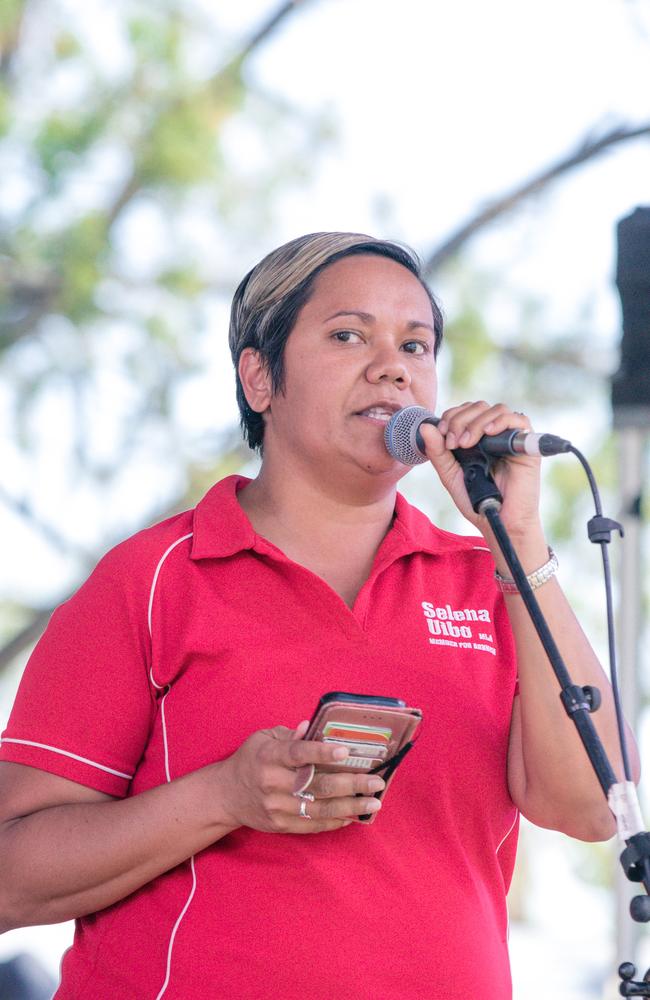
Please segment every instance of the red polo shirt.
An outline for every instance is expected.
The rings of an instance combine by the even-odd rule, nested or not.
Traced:
[[[398,495],[395,521],[351,610],[325,582],[255,533],[234,495],[245,480],[233,476],[215,485],[197,507],[138,534],[109,552],[77,594],[57,610],[28,664],[0,750],[0,759],[34,766],[119,797],[133,795],[229,755],[255,730],[309,718],[321,693],[335,689],[400,697],[424,712],[418,743],[399,769],[376,822],[312,836],[265,834],[243,827],[113,906],[78,921],[74,945],[65,958],[58,1000],[162,999],[191,1000],[326,1000],[354,996],[361,1000],[460,1000],[476,990],[493,1000],[511,997],[505,897],[515,859],[517,815],[506,785],[506,755],[516,672],[512,639],[502,599],[494,584],[492,559],[481,539],[443,533]]]

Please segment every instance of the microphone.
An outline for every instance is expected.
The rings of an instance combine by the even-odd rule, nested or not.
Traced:
[[[483,435],[474,447],[453,449],[453,454],[460,465],[477,462],[477,450],[482,460],[520,454],[550,456],[570,451],[571,445],[569,441],[551,434],[541,434],[513,429],[509,429],[495,435]],[[420,428],[424,422],[438,426],[439,420],[431,411],[419,406],[410,406],[397,411],[389,421],[385,429],[384,438],[387,450],[394,458],[406,465],[417,465],[427,460]]]

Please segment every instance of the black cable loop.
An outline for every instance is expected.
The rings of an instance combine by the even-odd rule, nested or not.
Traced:
[[[625,730],[625,726],[618,681],[614,618],[609,554],[607,546],[611,538],[611,532],[609,537],[602,537],[598,539],[590,539],[595,544],[600,545],[603,563],[607,614],[607,625],[610,677],[614,702],[620,746],[625,778],[628,782],[632,780]],[[590,466],[585,456],[575,446],[571,445],[568,450],[578,458],[587,476],[592,494],[597,517],[602,517],[602,507],[598,487]]]

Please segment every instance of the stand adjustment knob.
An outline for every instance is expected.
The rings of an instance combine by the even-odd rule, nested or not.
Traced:
[[[586,699],[589,704],[589,711],[592,713],[596,711],[600,708],[602,701],[600,690],[596,686],[587,685],[582,688]]]
[[[619,992],[622,997],[641,996],[650,997],[650,971],[646,973],[643,981],[634,981],[633,977],[636,975],[636,967],[630,962],[625,962],[620,965],[618,971],[620,977],[622,981],[619,987]]]
[[[636,968],[634,964],[630,962],[623,962],[619,967],[618,971],[619,975],[624,981],[628,981],[634,978],[636,972]]]
[[[639,895],[632,898],[630,905],[630,913],[632,917],[636,922],[643,923],[650,922],[650,897],[646,895]]]
[[[575,685],[569,685],[561,690],[560,696],[566,711],[569,716],[578,711],[586,711],[590,713],[597,711],[601,704],[601,696],[600,691],[597,687],[590,685],[583,686]]]

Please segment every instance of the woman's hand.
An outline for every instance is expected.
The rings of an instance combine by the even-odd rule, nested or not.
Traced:
[[[372,795],[384,787],[384,781],[376,775],[348,773],[317,773],[307,790],[314,800],[302,799],[294,793],[297,769],[309,765],[339,764],[347,755],[346,749],[319,742],[302,740],[309,723],[304,722],[294,731],[282,726],[256,732],[230,757],[214,765],[219,771],[220,790],[224,796],[219,805],[230,815],[233,827],[246,826],[265,832],[292,833],[314,833],[335,830],[348,825],[359,815],[378,811],[382,804]],[[306,816],[299,815],[302,802],[306,803]]]
[[[490,532],[486,520],[473,511],[464,483],[463,470],[452,453],[454,449],[474,446],[484,434],[497,434],[508,429],[531,430],[530,422],[524,414],[513,412],[503,404],[490,405],[484,401],[463,403],[444,412],[437,427],[425,423],[420,428],[428,457],[461,513],[485,534]],[[522,455],[498,460],[493,469],[494,478],[503,496],[501,517],[513,537],[523,537],[532,530],[539,530],[539,471],[540,461],[539,457]]]

